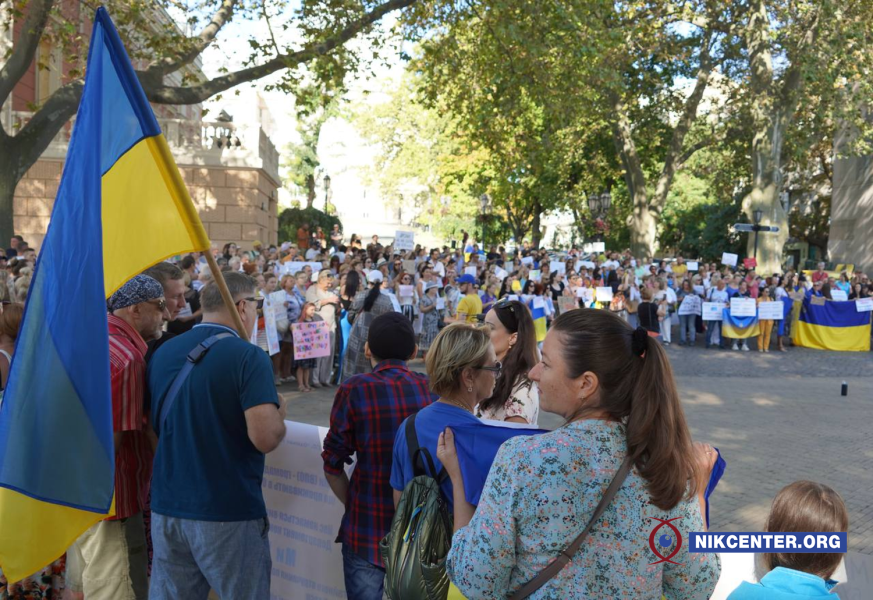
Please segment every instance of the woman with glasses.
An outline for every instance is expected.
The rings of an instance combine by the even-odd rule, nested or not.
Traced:
[[[402,314],[408,318],[411,323],[414,323],[416,314],[415,307],[418,300],[418,295],[415,287],[413,283],[413,274],[402,272],[402,266],[400,271],[399,271],[394,281],[394,291],[400,305]]]
[[[538,391],[527,375],[539,359],[534,323],[529,309],[521,302],[502,299],[485,316],[484,325],[490,336],[490,340],[497,359],[502,365],[502,372],[496,383],[493,393],[476,407],[476,416],[482,419],[526,423],[536,427],[539,413],[539,402]]]

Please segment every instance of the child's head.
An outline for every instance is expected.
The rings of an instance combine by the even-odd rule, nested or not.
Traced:
[[[810,481],[797,481],[783,488],[774,499],[765,528],[766,532],[846,532],[848,528],[848,514],[845,504],[838,493],[826,485]],[[788,568],[812,574],[827,580],[835,572],[842,558],[842,553],[797,553],[763,553],[763,561],[768,571],[778,567]]]
[[[301,310],[300,321],[304,321],[312,319],[316,311],[316,307],[314,303],[306,302]]]

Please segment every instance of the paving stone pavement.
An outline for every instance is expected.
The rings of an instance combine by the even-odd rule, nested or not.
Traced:
[[[873,353],[843,353],[791,348],[785,353],[773,353],[745,352],[705,350],[700,339],[696,348],[683,348],[674,343],[668,350],[694,439],[708,442],[720,449],[727,463],[727,470],[711,501],[711,529],[717,531],[761,531],[773,497],[784,485],[802,478],[829,484],[845,498],[850,514],[849,548],[854,552],[873,556],[873,378]],[[279,390],[289,399],[289,419],[327,427],[335,388],[321,389],[309,394],[299,394],[288,384]],[[539,425],[549,428],[559,427],[561,419],[544,413]],[[848,397],[839,395],[842,381],[849,383]],[[411,367],[423,371],[422,361],[414,361]]]

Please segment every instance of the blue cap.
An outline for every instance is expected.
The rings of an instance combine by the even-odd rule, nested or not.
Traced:
[[[465,274],[461,276],[455,281],[459,284],[476,284],[476,280],[473,276],[468,274]]]

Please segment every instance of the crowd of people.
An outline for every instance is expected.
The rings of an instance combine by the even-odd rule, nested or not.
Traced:
[[[467,238],[450,247],[396,251],[373,236],[366,245],[358,236],[300,228],[297,242],[245,250],[232,243],[214,251],[218,274],[196,253],[157,264],[124,284],[107,302],[116,460],[116,514],[87,530],[61,559],[27,580],[9,586],[0,578],[0,598],[49,598],[61,584],[80,598],[205,598],[211,588],[222,598],[268,598],[270,582],[269,520],[261,491],[265,456],[285,438],[285,402],[276,387],[295,380],[299,391],[338,385],[322,456],[327,483],[346,508],[339,530],[348,598],[374,600],[393,593],[390,543],[392,523],[419,476],[433,477],[449,511],[448,554],[440,567],[453,586],[450,597],[508,598],[537,577],[584,529],[589,536],[570,563],[529,597],[572,597],[708,598],[720,576],[717,554],[682,555],[681,564],[649,565],[647,540],[653,518],[681,518],[685,531],[704,531],[708,523],[708,495],[720,476],[718,450],[691,438],[665,346],[672,343],[673,315],[686,297],[729,303],[733,297],[776,299],[798,293],[830,298],[835,288],[861,299],[873,294],[867,275],[852,272],[833,280],[822,266],[810,276],[790,270],[772,277],[701,262],[691,271],[682,256],[670,261],[637,260],[628,252],[589,256],[575,248],[555,255],[526,245],[510,253],[494,245],[484,252]],[[847,531],[849,518],[839,494],[820,484],[797,481],[775,498],[767,531],[830,531]],[[7,380],[36,253],[17,237],[8,253],[0,327],[0,390]],[[768,579],[788,592],[810,584],[828,590],[840,555],[766,554],[769,573],[759,584],[742,586],[730,598],[765,598]],[[323,321],[331,335],[328,357],[295,358],[292,323]],[[678,322],[680,345],[693,346],[702,328],[706,347],[749,348],[722,338],[718,322],[703,322],[683,313]],[[285,316],[276,322],[281,348],[271,356],[265,333],[267,298],[283,290]],[[552,433],[537,428],[541,410],[561,416],[566,424]],[[217,280],[224,280],[234,305],[224,303]],[[427,373],[414,372],[408,362],[423,357]],[[762,333],[757,350],[769,351],[769,338]],[[344,470],[354,455],[357,461],[350,479]],[[597,289],[610,288],[611,300],[599,297]]]

